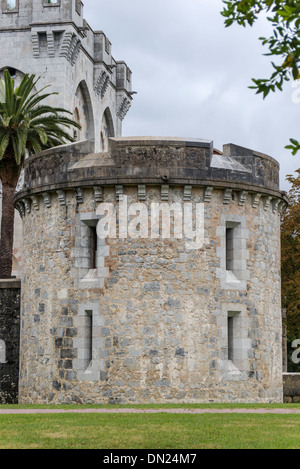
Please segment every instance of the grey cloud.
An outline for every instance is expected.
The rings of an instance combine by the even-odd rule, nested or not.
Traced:
[[[299,137],[299,118],[300,104],[292,103],[292,95],[295,90],[291,84],[287,84],[284,92],[272,95],[265,100],[248,89],[252,77],[260,78],[268,76],[271,70],[269,58],[262,55],[265,51],[258,40],[259,36],[268,35],[270,25],[263,19],[253,28],[243,28],[236,26],[226,29],[221,14],[222,0],[214,0],[139,0],[85,0],[85,17],[93,29],[104,31],[111,41],[113,54],[117,60],[124,60],[132,70],[134,89],[138,91],[131,109],[124,122],[123,135],[161,135],[206,138],[214,140],[215,146],[221,149],[224,143],[233,142],[268,154],[278,159],[281,165],[281,185],[284,190],[290,188],[284,178],[300,166],[300,156],[293,157],[284,147],[291,137]]]

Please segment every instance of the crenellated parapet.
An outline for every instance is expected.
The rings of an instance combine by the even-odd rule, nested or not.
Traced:
[[[194,188],[203,187],[203,200],[206,204],[211,202],[214,191],[223,191],[222,203],[229,206],[236,203],[242,208],[248,200],[254,208],[262,207],[265,211],[270,210],[280,215],[288,202],[286,195],[279,190],[279,165],[274,159],[266,155],[233,145],[226,145],[224,155],[216,155],[213,150],[213,143],[209,141],[196,140],[188,140],[177,138],[124,138],[109,138],[109,149],[107,153],[92,153],[92,143],[86,142],[56,148],[28,158],[25,164],[24,186],[15,199],[18,205],[21,201],[25,208],[32,204],[37,208],[37,198],[44,194],[43,202],[46,208],[51,197],[58,197],[63,204],[65,199],[64,194],[66,190],[73,190],[79,202],[84,196],[84,190],[92,187],[96,188],[95,197],[98,202],[100,192],[105,186],[118,187],[125,185],[137,185],[142,198],[146,197],[148,186],[161,185],[162,200],[168,200],[169,190],[173,187],[182,186],[185,200],[190,200]]]

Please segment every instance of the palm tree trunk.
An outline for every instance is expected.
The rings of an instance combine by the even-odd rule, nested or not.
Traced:
[[[14,202],[15,188],[12,184],[4,183],[2,185],[2,210],[1,227],[0,250],[0,279],[6,279],[11,278],[12,266],[13,247],[14,233],[14,222],[15,210],[13,200]]]

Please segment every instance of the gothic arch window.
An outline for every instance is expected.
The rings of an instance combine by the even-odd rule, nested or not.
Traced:
[[[100,132],[100,137],[101,151],[104,152],[108,150],[108,139],[115,136],[112,116],[109,108],[107,108],[104,113],[102,119],[101,127]]]
[[[19,86],[21,82],[25,75],[24,74],[24,73],[17,69],[13,67],[9,66],[6,66],[0,69],[0,78],[3,79],[4,75],[4,71],[6,68],[9,72],[11,76],[15,81],[15,87]],[[34,90],[36,91],[35,87]]]
[[[13,68],[9,67],[8,66],[8,70],[10,74],[11,78],[15,79],[17,75],[17,70]]]
[[[81,140],[90,140],[94,141],[95,139],[94,120],[92,104],[89,91],[86,82],[82,81],[78,86],[75,94],[74,105],[74,109],[78,108],[77,109],[79,114],[80,120],[81,129],[80,136]]]

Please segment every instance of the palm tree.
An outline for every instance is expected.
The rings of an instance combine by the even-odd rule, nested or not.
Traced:
[[[47,97],[58,93],[44,93],[45,87],[37,92],[35,87],[39,79],[32,75],[26,74],[18,87],[15,88],[15,81],[11,77],[8,70],[4,70],[4,79],[0,79],[0,178],[2,185],[2,213],[0,243],[0,278],[6,279],[11,277],[14,224],[14,197],[16,188],[24,162],[26,152],[34,154],[46,149],[74,141],[67,130],[72,127],[81,128],[78,124],[65,115],[71,113],[65,109],[52,107],[42,103]]]

